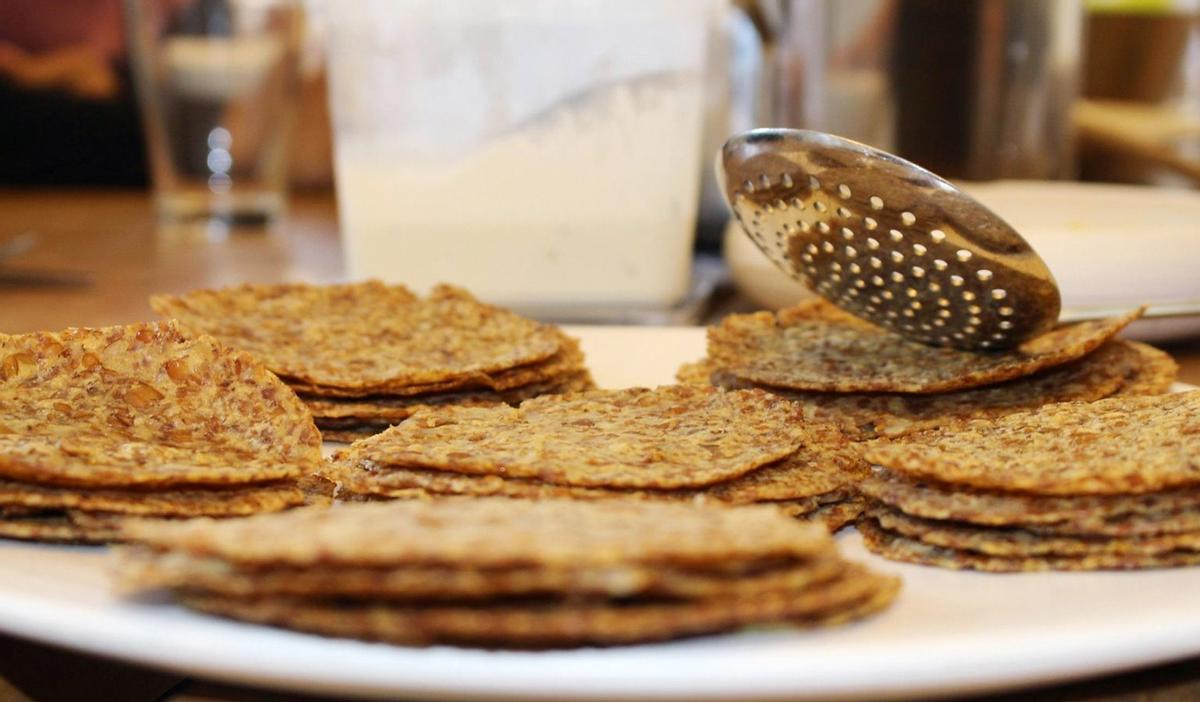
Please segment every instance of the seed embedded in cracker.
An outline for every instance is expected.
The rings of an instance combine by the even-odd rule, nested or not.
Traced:
[[[586,487],[649,488],[664,489],[698,487],[729,480],[796,452],[811,433],[800,423],[790,403],[761,391],[722,392],[713,388],[666,386],[655,389],[637,388],[535,398],[516,408],[447,407],[424,411],[388,431],[357,444],[358,456],[377,463],[541,479],[549,483]]]
[[[189,338],[174,322],[93,329],[71,329],[61,332],[0,336],[0,476],[17,481],[90,488],[142,486],[231,485],[293,478],[316,470],[321,463],[319,434],[302,402],[268,370],[243,353],[225,348],[209,337]]]
[[[865,459],[911,478],[982,489],[1048,495],[1134,495],[1200,485],[1200,390],[1172,395],[1117,397],[1090,403],[1061,403],[988,421],[973,420],[952,425],[913,441],[873,442],[864,450]]]
[[[396,393],[403,387],[426,385],[422,392],[436,391],[442,384],[475,378],[548,359],[558,353],[562,344],[561,333],[552,326],[540,324],[506,310],[482,303],[462,289],[446,285],[436,286],[426,298],[418,297],[404,287],[371,281],[344,285],[315,286],[302,284],[248,285],[221,290],[200,290],[181,296],[156,296],[150,304],[160,315],[176,318],[189,329],[210,334],[223,342],[251,353],[276,373],[310,392],[325,387],[353,390],[357,393]]]
[[[1114,318],[1065,326],[1026,341],[1014,349],[996,353],[976,353],[945,347],[930,347],[865,324],[796,314],[762,312],[746,315],[731,315],[709,331],[708,355],[719,366],[743,381],[796,390],[835,392],[894,392],[917,393],[944,392],[1003,382],[1082,358],[1103,344],[1143,313],[1141,309]]]

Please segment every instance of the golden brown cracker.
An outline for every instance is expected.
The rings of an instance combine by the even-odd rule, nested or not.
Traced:
[[[8,518],[0,519],[0,538],[55,543],[101,544],[120,540],[120,530],[109,524],[81,524],[71,518],[67,513],[48,514],[18,518]]]
[[[1153,395],[1167,393],[1178,377],[1179,366],[1167,353],[1143,343],[1131,341],[1126,341],[1139,355],[1139,361],[1133,371],[1119,390],[1114,395]]]
[[[711,598],[686,601],[608,604],[604,603],[486,604],[478,606],[413,606],[370,603],[359,605],[277,597],[245,599],[186,593],[180,599],[185,605],[214,614],[333,636],[376,640],[405,645],[426,645],[437,643],[539,647],[623,644],[667,639],[726,631],[752,624],[815,621],[842,614],[895,589],[895,580],[854,567],[845,577],[820,586],[794,591],[782,591],[744,598]]]
[[[689,386],[665,386],[654,389],[637,388],[535,398],[516,408],[447,407],[424,411],[388,431],[354,445],[356,456],[379,463],[443,469],[467,473],[491,473],[514,477],[536,478],[549,483],[587,487],[649,488],[662,489],[698,487],[728,480],[794,453],[811,433],[797,421],[789,403],[760,391],[727,392]]]
[[[173,322],[0,336],[0,476],[24,482],[85,487],[215,485],[257,482],[297,476],[320,465],[320,438],[305,407],[287,387],[248,355],[221,346],[210,337],[189,338]]]
[[[1052,535],[1011,527],[988,527],[914,517],[886,508],[872,508],[869,514],[883,529],[930,545],[1000,557],[1023,557],[1062,556],[1075,557],[1098,556],[1152,556],[1182,552],[1200,552],[1200,531],[1141,537],[1074,536]]]
[[[418,297],[402,286],[370,282],[319,286],[303,284],[247,285],[219,290],[198,290],[182,296],[155,296],[150,303],[156,312],[252,354],[280,376],[311,385],[368,390],[457,380],[541,361],[555,355],[562,343],[557,329],[529,320],[509,311],[479,302],[464,290],[446,285],[436,286],[427,297]]]
[[[340,565],[327,568],[241,568],[219,559],[194,556],[182,553],[132,548],[120,552],[117,568],[122,588],[131,591],[164,588],[197,590],[234,597],[287,596],[393,600],[460,601],[542,596],[581,598],[624,598],[646,596],[666,598],[749,597],[768,592],[799,589],[840,577],[847,566],[837,557],[749,566],[738,570],[693,570],[658,566],[616,565],[605,568],[510,568],[490,569],[430,567],[366,568]]]
[[[704,505],[609,500],[589,502],[551,500],[543,501],[482,498],[457,500],[411,501],[338,505],[332,508],[307,508],[226,521],[200,519],[177,523],[137,523],[130,526],[130,538],[153,547],[216,557],[243,564],[282,565],[342,564],[355,566],[436,565],[477,568],[523,566],[583,568],[642,563],[707,564],[770,558],[807,558],[829,552],[834,546],[823,530],[789,520],[770,507],[724,508]]]
[[[963,522],[983,526],[1018,526],[1046,533],[1121,536],[1139,536],[1200,530],[1200,490],[1192,489],[1130,495],[1043,496],[980,490],[909,479],[886,470],[878,469],[858,484],[859,491],[869,498],[910,515],[932,519]]]
[[[930,347],[878,328],[824,319],[798,318],[766,312],[730,316],[709,330],[708,356],[738,379],[758,384],[799,390],[833,392],[895,392],[918,393],[943,392],[1000,383],[1085,357],[1142,314],[1140,309],[1119,317],[1064,326],[1024,342],[1012,350],[993,353],[976,353],[948,347]]]
[[[422,395],[400,396],[374,396],[358,398],[340,398],[300,396],[320,426],[322,420],[351,419],[363,422],[388,422],[395,425],[420,410],[445,405],[474,406],[490,406],[504,404],[515,406],[526,400],[545,394],[560,394],[568,392],[578,392],[595,389],[589,372],[582,370],[543,382],[533,383],[504,391],[483,390],[446,392]]]
[[[1119,397],[1088,403],[1062,403],[986,421],[978,420],[956,423],[912,440],[872,443],[863,451],[867,460],[909,477],[983,489],[1051,495],[1140,494],[1200,485],[1200,390],[1172,395]]]
[[[891,560],[956,569],[970,569],[991,572],[1034,572],[1054,570],[1076,571],[1089,570],[1121,570],[1188,566],[1200,564],[1200,552],[1174,552],[1150,555],[1124,554],[1105,554],[1076,557],[1051,556],[1027,557],[1001,557],[938,547],[882,529],[873,519],[863,519],[858,522],[857,527],[868,550]]]
[[[76,488],[32,484],[0,479],[0,505],[19,505],[40,509],[71,509],[153,516],[234,516],[281,510],[304,503],[304,494],[296,482],[290,481],[233,486],[226,488],[193,488],[150,490],[109,489],[87,490]]]
[[[866,464],[849,448],[820,446],[812,449],[804,448],[778,462],[759,468],[732,480],[699,489],[648,490],[557,485],[530,478],[511,478],[504,475],[458,473],[450,471],[375,464],[358,458],[356,451],[346,451],[332,457],[341,480],[354,492],[388,495],[401,491],[418,490],[434,494],[447,494],[527,498],[709,500],[735,505],[766,501],[795,500],[839,492],[852,487],[867,474]]]
[[[1112,340],[1078,361],[1049,369],[1033,375],[989,386],[949,392],[924,394],[894,393],[836,393],[810,392],[764,387],[764,389],[795,402],[807,421],[833,423],[854,440],[866,440],[882,437],[894,438],[939,427],[952,419],[996,417],[1053,403],[1069,401],[1091,401],[1107,397],[1119,391],[1143,366],[1144,358],[1132,341]],[[729,389],[759,387],[734,378],[730,373],[714,369],[710,374],[713,384]]]

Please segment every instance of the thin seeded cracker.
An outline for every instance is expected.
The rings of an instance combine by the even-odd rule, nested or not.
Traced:
[[[560,345],[560,350],[546,360],[494,371],[465,373],[448,380],[430,383],[391,383],[370,388],[325,386],[302,382],[285,377],[290,387],[308,398],[324,398],[331,401],[382,398],[402,402],[403,398],[474,392],[499,393],[519,401],[534,395],[539,386],[579,385],[592,386],[591,377],[584,364],[584,356],[578,340],[564,334],[556,329],[554,333]]]
[[[451,381],[541,361],[559,352],[560,332],[502,309],[481,303],[459,288],[437,285],[426,298],[418,297],[403,287],[372,281],[345,285],[312,286],[303,284],[248,285],[220,290],[200,290],[181,296],[156,296],[150,304],[159,315],[176,318],[188,328],[211,335],[232,346],[251,353],[281,377],[307,384],[385,393],[389,388]]]
[[[0,519],[0,538],[57,543],[102,544],[120,540],[120,530],[110,525],[105,525],[80,523],[68,514],[61,513],[21,518],[10,518]]]
[[[790,620],[797,623],[845,614],[855,606],[895,592],[896,580],[854,567],[845,577],[820,586],[794,591],[783,591],[744,598],[712,598],[669,603],[596,604],[568,604],[553,602],[542,605],[420,606],[369,604],[358,606],[300,599],[240,599],[199,594],[183,594],[183,604],[211,613],[333,636],[360,638],[410,645],[445,643],[539,647],[623,644],[726,631],[752,624]]]
[[[300,487],[291,481],[237,486],[221,489],[122,490],[118,489],[87,490],[18,482],[0,479],[0,505],[19,505],[41,509],[72,509],[155,516],[234,516],[276,511],[305,503],[305,497]]]
[[[898,392],[919,393],[942,392],[998,383],[1083,358],[1141,315],[1140,309],[1119,317],[1061,327],[1026,341],[1013,350],[995,353],[976,353],[945,347],[930,347],[864,324],[821,319],[795,318],[785,312],[774,314],[767,312],[730,316],[709,330],[708,356],[739,379],[759,384],[800,390],[834,392]]]
[[[1009,527],[985,527],[913,517],[887,508],[873,508],[869,514],[883,529],[933,546],[1003,557],[1024,557],[1061,556],[1076,557],[1099,556],[1155,556],[1176,552],[1200,552],[1200,532],[1124,538],[1050,535]]]
[[[370,421],[398,423],[420,410],[445,405],[474,406],[492,406],[502,404],[514,406],[540,395],[591,390],[595,387],[590,375],[585,369],[543,382],[538,382],[503,391],[483,390],[446,392],[423,395],[399,396],[383,396],[356,398],[340,398],[300,396],[317,421],[346,418],[358,420],[365,423]]]
[[[1047,496],[989,491],[945,485],[930,481],[915,481],[882,469],[875,469],[857,488],[867,497],[910,515],[932,519],[964,522],[981,526],[1018,526],[1045,533],[1131,536],[1200,531],[1200,490],[1189,489],[1133,495]]]
[[[834,545],[824,530],[781,518],[776,510],[763,506],[731,508],[657,502],[609,501],[531,501],[494,498],[431,501],[396,501],[299,510],[226,521],[200,519],[174,524],[130,524],[129,539],[159,549],[169,548],[244,564],[305,566],[320,563],[358,566],[439,565],[473,568],[529,567],[605,567],[615,564],[707,564],[770,558],[807,558],[830,552]]]
[[[645,596],[673,598],[721,597],[750,597],[774,591],[800,589],[840,577],[847,566],[837,557],[791,562],[752,564],[739,570],[693,570],[658,566],[616,565],[606,568],[512,568],[490,569],[427,567],[367,568],[340,565],[326,568],[240,568],[225,561],[174,552],[159,553],[130,547],[120,553],[117,568],[123,590],[132,591],[162,588],[184,588],[235,597],[291,596],[360,599],[385,599],[443,601],[543,596],[622,598]]]
[[[0,336],[0,476],[18,481],[87,487],[149,485],[222,485],[283,479],[314,471],[320,464],[320,438],[304,405],[273,375],[247,355],[220,346],[210,337],[189,338],[173,322],[93,329],[69,329],[63,332]]]
[[[862,519],[856,525],[868,550],[891,560],[956,569],[971,569],[989,572],[1037,572],[1053,570],[1073,571],[1134,569],[1189,566],[1200,564],[1200,552],[1182,551],[1150,555],[1128,554],[1103,554],[1075,557],[1058,556],[1016,557],[993,556],[935,546],[883,529],[873,519]]]
[[[874,442],[863,451],[867,460],[912,478],[985,489],[1050,495],[1139,494],[1200,485],[1200,391],[1168,395],[1112,398],[1090,403],[1062,403],[989,421],[975,420],[955,424],[912,441]]]
[[[810,434],[797,420],[788,402],[759,391],[722,392],[711,388],[665,386],[655,389],[636,388],[534,398],[517,408],[440,408],[419,413],[402,424],[355,445],[360,457],[379,463],[434,468],[470,473],[494,473],[514,477],[534,477],[549,483],[587,487],[653,488],[660,489],[698,487],[732,479],[795,452]]]
[[[1093,401],[1118,393],[1143,367],[1144,354],[1134,342],[1113,339],[1078,361],[1049,369],[1033,375],[979,388],[928,394],[896,393],[838,393],[810,392],[768,387],[762,388],[795,402],[807,421],[834,423],[853,439],[866,440],[882,437],[892,438],[940,427],[952,419],[996,417],[1053,403],[1069,401]],[[760,387],[740,380],[710,364],[707,368],[712,384],[729,389]]]
[[[1177,378],[1179,368],[1177,363],[1166,353],[1144,343],[1127,341],[1139,354],[1140,358],[1135,370],[1115,395],[1154,395],[1167,393]]]
[[[832,445],[818,445],[804,448],[778,462],[759,468],[739,477],[701,489],[651,490],[622,489],[557,485],[530,478],[511,478],[504,475],[458,473],[451,471],[376,464],[362,460],[356,447],[334,456],[332,469],[352,492],[385,495],[413,489],[433,494],[447,494],[531,498],[701,500],[705,499],[730,504],[747,504],[765,501],[795,500],[837,493],[855,484],[867,474],[866,464],[847,447]]]

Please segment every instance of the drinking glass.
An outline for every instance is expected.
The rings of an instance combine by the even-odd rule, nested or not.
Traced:
[[[298,55],[303,22],[302,7],[298,0],[126,0],[126,23],[136,86],[141,104],[157,210],[165,223],[215,219],[254,224],[268,222],[282,212],[285,202],[288,135],[294,116],[298,82]]]

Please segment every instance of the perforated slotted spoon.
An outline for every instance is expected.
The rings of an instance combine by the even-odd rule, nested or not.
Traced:
[[[1002,219],[942,178],[897,156],[833,135],[805,130],[759,129],[731,137],[717,157],[717,172],[727,201],[739,223],[756,245],[781,269],[827,299],[862,318],[923,343],[975,350],[995,350],[1010,347],[1055,325],[1061,306],[1059,290],[1048,268],[1026,241]]]

